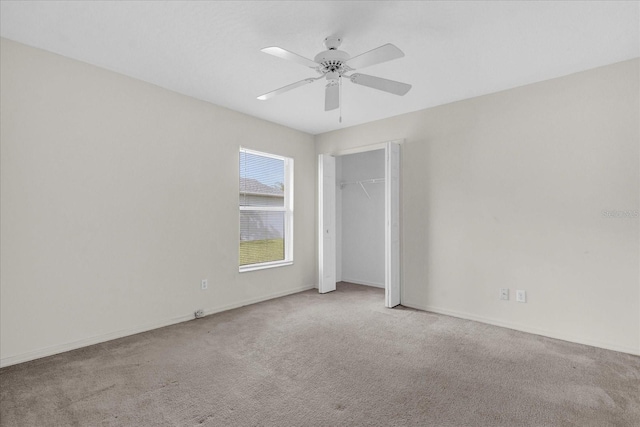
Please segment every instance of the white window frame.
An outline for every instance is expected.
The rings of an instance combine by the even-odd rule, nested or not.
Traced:
[[[277,267],[289,265],[293,264],[293,197],[294,193],[293,189],[294,159],[287,157],[240,147],[238,155],[243,152],[250,154],[282,160],[284,164],[284,203],[283,207],[270,206],[240,206],[240,187],[238,190],[239,199],[238,203],[239,207],[238,220],[238,236],[240,235],[240,214],[244,211],[269,211],[284,212],[284,260],[275,261],[245,265],[239,266],[239,272],[245,272]],[[240,181],[241,171],[238,169],[238,186]],[[238,248],[237,252],[239,257],[239,252],[240,238],[238,237]],[[238,264],[241,262],[238,257]],[[239,157],[237,163],[239,166]]]

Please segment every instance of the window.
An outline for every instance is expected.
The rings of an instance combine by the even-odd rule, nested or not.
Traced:
[[[239,206],[240,228],[239,251],[239,268],[240,272],[291,264],[293,260],[293,159],[241,148],[239,158]]]

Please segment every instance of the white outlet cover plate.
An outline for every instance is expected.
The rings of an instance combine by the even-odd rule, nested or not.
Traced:
[[[201,282],[201,288],[202,290],[206,290],[208,287],[208,281],[207,279],[203,279]]]
[[[517,290],[516,293],[516,301],[525,303],[526,301],[526,291],[522,290]]]

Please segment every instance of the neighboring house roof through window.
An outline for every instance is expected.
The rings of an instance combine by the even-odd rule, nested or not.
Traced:
[[[284,191],[279,188],[266,185],[255,179],[251,178],[240,177],[240,192],[244,194],[259,195],[274,197],[284,197]]]

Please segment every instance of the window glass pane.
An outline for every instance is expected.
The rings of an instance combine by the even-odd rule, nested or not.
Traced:
[[[284,160],[269,157],[241,151],[239,168],[240,170],[240,206],[275,206],[284,207],[284,189],[285,175]]]
[[[285,259],[284,231],[285,213],[278,211],[240,211],[240,265],[244,265],[276,261],[281,261]]]

